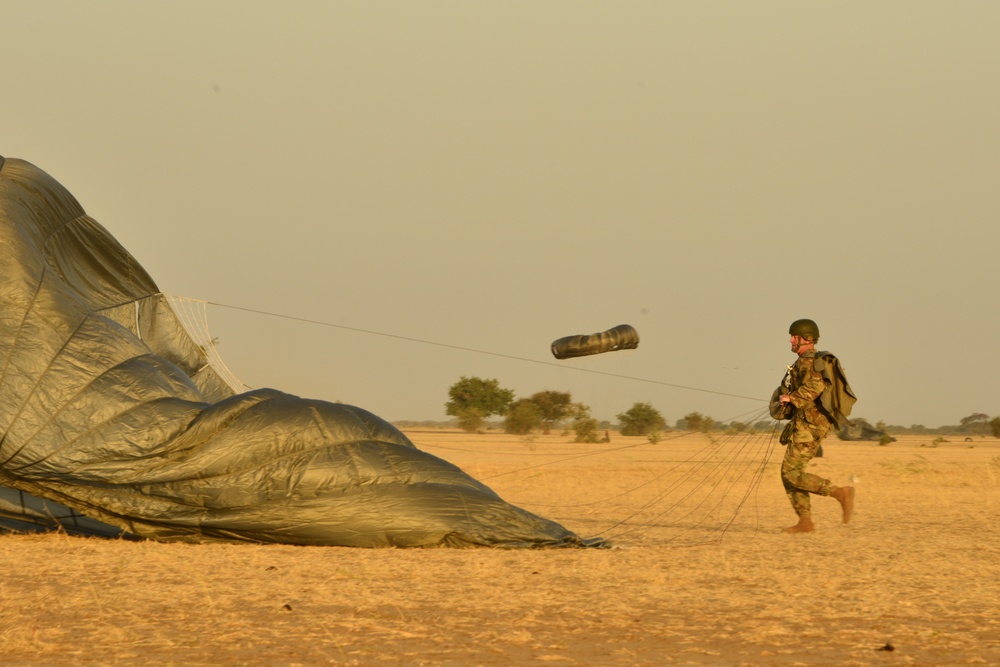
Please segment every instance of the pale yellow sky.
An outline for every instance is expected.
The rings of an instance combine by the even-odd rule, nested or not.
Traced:
[[[814,317],[823,331],[821,346],[838,353],[860,398],[855,415],[896,424],[951,425],[974,411],[1000,415],[999,362],[992,349],[1000,323],[996,305],[1000,159],[1000,6],[992,2],[727,2],[5,2],[0,7],[4,27],[0,155],[30,160],[56,177],[130,250],[168,293],[438,343],[432,345],[213,307],[209,312],[227,364],[248,384],[358,405],[388,419],[441,419],[448,386],[462,375],[493,377],[523,396],[545,388],[568,391],[609,420],[638,400],[651,402],[672,422],[694,409],[726,421],[762,409],[762,403],[709,392],[767,398],[792,357],[785,340],[791,319]],[[638,328],[639,350],[555,364],[547,345],[556,337],[605,329],[622,322]],[[575,366],[654,381],[623,380],[567,370]]]

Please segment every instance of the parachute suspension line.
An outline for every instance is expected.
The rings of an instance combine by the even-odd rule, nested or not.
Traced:
[[[578,503],[567,505],[534,505],[549,508],[575,508],[606,504],[610,501],[619,499],[635,492],[675,472],[685,465],[695,463],[700,467],[711,463],[711,458],[703,458],[712,455],[714,447],[711,442],[710,445],[702,448],[683,460],[674,461],[675,465],[643,483],[612,496],[584,503]],[[639,443],[610,450],[605,450],[551,462],[556,463],[581,457],[643,446],[648,446],[647,443]],[[683,432],[660,440],[661,443],[666,441],[674,440],[685,436],[689,433]],[[534,468],[549,464],[544,463],[530,467]],[[763,416],[764,412],[759,412],[756,416]],[[507,473],[500,473],[495,477]],[[722,444],[729,440],[728,437]]]
[[[766,399],[729,393],[649,379],[625,375],[592,369],[572,366],[511,355],[411,337],[381,332],[305,318],[209,301],[204,301],[209,305],[316,325],[374,335],[428,345],[491,356],[523,362],[571,369],[577,371],[657,385],[759,402],[766,402]]]
[[[754,473],[752,483],[747,489],[740,503],[740,510],[752,494],[755,500],[759,492],[761,482],[769,460],[774,451],[777,440],[777,429],[778,421],[773,422],[771,431],[766,442],[766,449],[757,469]],[[754,525],[756,534],[756,528],[759,524],[760,513],[759,510],[759,505],[756,501],[754,504],[755,512],[755,517]],[[723,536],[735,519],[735,512],[722,531]]]
[[[776,421],[768,433],[746,432],[710,442],[647,481],[612,497],[586,503],[562,505],[519,503],[523,506],[565,509],[607,504],[612,501],[638,492],[662,480],[671,480],[626,516],[594,535],[614,540],[625,537],[638,538],[645,536],[653,529],[672,531],[666,543],[676,543],[686,536],[699,535],[694,543],[706,543],[711,540],[704,537],[705,530],[721,540],[751,498],[755,498],[776,442]],[[597,454],[624,450],[649,444],[638,443],[562,459],[531,468]],[[758,423],[767,416],[767,409],[752,414],[751,423]],[[754,515],[753,524],[755,532],[759,522],[759,513]],[[682,433],[666,439],[676,439],[688,434]]]
[[[516,474],[535,469],[563,463],[587,457],[626,450],[645,445],[648,443],[637,443],[635,444],[625,445],[618,447],[583,453],[550,461],[540,463],[490,475],[478,477],[482,480],[486,480],[509,475]],[[571,507],[580,506],[593,503],[586,503],[579,505],[574,505]]]
[[[669,515],[672,523],[681,523],[685,520],[694,517],[695,521],[686,527],[681,534],[700,527],[713,512],[721,508],[733,489],[744,477],[748,470],[754,470],[742,498],[737,503],[724,526],[729,527],[749,495],[756,489],[771,448],[765,445],[763,449],[768,455],[760,458],[761,464],[756,462],[763,446],[751,444],[757,438],[743,437],[732,450],[725,453],[721,459],[714,461],[710,458],[698,459],[693,469],[681,476],[634,512],[598,535],[606,535],[617,538],[638,533],[644,534],[651,525]],[[644,512],[655,507],[659,511],[641,523],[629,526],[630,522]],[[671,498],[673,493],[679,491],[684,493],[664,509],[658,507],[664,499]],[[684,503],[691,500],[696,503],[688,508]],[[614,532],[618,527],[625,527],[622,531]],[[678,511],[685,512],[678,516],[674,513]],[[697,483],[690,483],[693,478]]]
[[[704,528],[710,518],[723,511],[728,514],[712,532],[720,539],[732,525],[750,497],[756,495],[768,461],[774,448],[775,437],[774,430],[763,440],[751,434],[744,434],[737,446],[724,451],[723,456],[713,463],[710,451],[708,458],[696,459],[697,455],[704,455],[706,448],[689,459],[697,464],[694,468],[680,475],[667,487],[641,506],[630,515],[598,534],[612,539],[643,536],[669,515],[670,524],[678,527],[678,532],[667,541],[674,542],[697,529]],[[635,519],[654,507],[658,513],[638,523]],[[663,508],[662,503],[668,500],[670,504]],[[677,465],[673,470],[658,477],[681,468]],[[754,526],[759,524],[755,516]]]
[[[515,474],[579,459],[594,456],[626,450],[648,445],[648,443],[641,442],[622,446],[586,452],[574,455],[498,473],[479,478],[485,480]],[[762,411],[756,410],[742,414],[723,421],[732,422],[748,415],[753,415],[749,421],[753,423],[760,421],[762,417],[768,413],[766,409]],[[661,440],[661,442],[679,438],[687,434],[686,432],[680,432],[674,435],[669,435]],[[568,506],[562,506],[546,505],[550,507],[576,507],[597,504],[604,501],[596,501],[594,502]],[[622,495],[630,492],[626,491]]]
[[[226,365],[218,351],[215,338],[211,335],[208,324],[207,305],[211,302],[167,294],[162,294],[193,343],[201,349],[207,359],[207,363],[226,384],[236,393],[241,393],[251,388],[239,380],[236,376]]]

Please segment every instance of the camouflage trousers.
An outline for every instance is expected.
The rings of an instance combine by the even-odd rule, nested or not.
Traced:
[[[801,517],[809,517],[811,509],[810,494],[829,496],[831,489],[831,481],[805,471],[806,466],[816,456],[823,439],[814,439],[806,441],[797,441],[794,437],[787,445],[781,468],[781,478],[787,495],[796,514]]]

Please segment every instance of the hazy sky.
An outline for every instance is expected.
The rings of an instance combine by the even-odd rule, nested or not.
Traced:
[[[443,418],[448,387],[464,374],[496,379],[522,397],[543,389],[567,390],[608,420],[640,400],[653,403],[671,423],[694,409],[725,422],[760,410],[792,360],[786,328],[794,318],[813,317],[823,331],[820,347],[838,354],[859,397],[854,415],[895,424],[949,425],[974,412],[1000,415],[1000,357],[997,353],[1000,217],[1000,3],[992,2],[226,2],[1,2],[0,155],[28,160],[53,175],[138,258],[165,292],[338,325],[320,326],[214,306],[208,311],[226,363],[246,384],[358,405],[390,420]],[[638,350],[556,363],[548,344],[560,336],[591,333],[622,323],[638,328]],[[575,368],[650,380],[619,379]]]

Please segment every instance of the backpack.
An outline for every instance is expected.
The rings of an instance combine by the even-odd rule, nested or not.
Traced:
[[[828,351],[817,351],[815,357],[814,368],[824,376],[825,389],[815,403],[821,412],[839,428],[854,425],[848,418],[857,399],[847,380],[846,375],[837,357]]]

